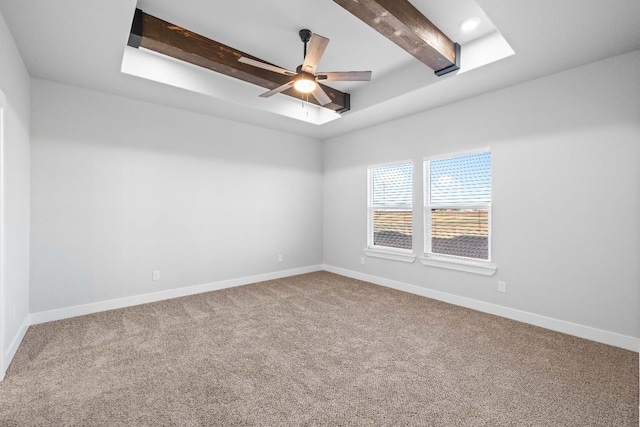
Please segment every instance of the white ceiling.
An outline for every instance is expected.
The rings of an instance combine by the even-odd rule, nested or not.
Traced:
[[[415,113],[605,58],[640,49],[640,1],[636,0],[514,0],[410,0],[452,39],[463,45],[463,55],[472,40],[497,28],[515,52],[512,56],[468,72],[436,78],[430,69],[330,0],[256,0],[207,2],[199,0],[128,0],[0,0],[0,8],[31,76],[281,130],[324,139],[406,115]],[[339,82],[330,86],[352,93],[352,110],[338,119],[321,125],[311,124],[276,112],[287,97],[281,95],[268,99],[257,98],[264,89],[206,70],[198,70],[198,77],[219,90],[199,91],[173,86],[122,73],[123,57],[134,11],[137,6],[148,13],[285,68],[294,69],[302,60],[302,44],[296,33],[306,27],[331,40],[318,69],[322,71],[373,70],[373,80],[368,83]],[[487,21],[473,35],[462,35],[457,28],[460,21],[471,16],[480,16]]]

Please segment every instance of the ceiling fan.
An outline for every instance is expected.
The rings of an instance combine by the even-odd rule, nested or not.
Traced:
[[[307,29],[303,29],[298,32],[301,40],[304,44],[304,60],[302,64],[296,68],[295,72],[243,56],[239,58],[239,62],[281,74],[291,77],[289,82],[260,95],[260,97],[266,98],[284,91],[292,87],[302,93],[311,93],[322,107],[323,106],[332,102],[330,98],[318,83],[320,81],[370,81],[371,77],[371,71],[327,72],[315,72],[318,64],[330,40],[314,33]]]

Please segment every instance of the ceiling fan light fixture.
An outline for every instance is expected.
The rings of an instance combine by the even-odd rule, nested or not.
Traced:
[[[298,75],[294,84],[294,88],[298,91],[302,93],[309,93],[315,90],[317,85],[314,77],[307,73],[303,73],[303,72]]]

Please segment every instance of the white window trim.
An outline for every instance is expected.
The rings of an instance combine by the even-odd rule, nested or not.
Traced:
[[[369,247],[364,250],[365,254],[370,257],[380,258],[397,261],[409,263],[413,263],[417,257],[413,251],[408,252],[407,250],[399,249],[397,251],[392,248],[386,249],[379,249],[379,247]]]
[[[373,244],[373,236],[372,211],[376,209],[373,205],[371,200],[373,183],[372,174],[373,169],[387,166],[391,166],[410,163],[414,172],[413,179],[415,182],[415,165],[413,160],[406,160],[374,165],[368,166],[367,171],[367,247],[364,251],[366,256],[409,263],[413,263],[416,259],[416,255],[413,249],[405,249],[382,246],[377,246]],[[406,210],[408,206],[402,205],[385,206],[383,209],[396,210]],[[413,202],[411,208],[412,215],[415,215],[415,208]]]
[[[456,157],[487,152],[491,152],[489,147],[479,149],[427,157],[423,158],[423,180],[424,184],[423,217],[424,228],[423,232],[424,236],[424,255],[420,257],[421,263],[426,266],[449,269],[490,276],[495,274],[498,267],[491,262],[492,217],[491,210],[491,204],[440,205],[430,205],[430,183],[431,179],[430,166],[431,161],[447,158]],[[431,252],[431,209],[480,209],[487,210],[488,214],[488,260],[484,260],[441,254],[435,254]],[[490,172],[493,173],[493,165]]]
[[[498,267],[490,262],[480,260],[476,262],[466,258],[442,255],[424,254],[426,255],[420,257],[420,260],[423,265],[460,271],[490,276],[494,275]]]

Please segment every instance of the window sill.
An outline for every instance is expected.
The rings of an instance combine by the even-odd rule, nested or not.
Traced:
[[[478,262],[462,260],[451,258],[425,255],[419,259],[423,265],[460,271],[489,276],[496,274],[497,267],[487,262],[478,261]]]
[[[370,257],[380,258],[409,263],[415,262],[416,255],[412,253],[399,252],[391,251],[387,251],[376,249],[369,248],[364,250],[365,254]]]

